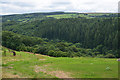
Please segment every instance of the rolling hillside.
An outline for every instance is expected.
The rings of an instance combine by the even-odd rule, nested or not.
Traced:
[[[9,15],[5,15],[1,17],[3,19],[1,25],[2,23],[2,48],[0,48],[0,51],[2,51],[2,67],[3,72],[2,77],[4,78],[3,80],[6,78],[29,78],[29,80],[36,80],[40,78],[42,78],[46,80],[46,78],[53,80],[66,80],[66,78],[76,80],[75,78],[81,78],[80,80],[93,80],[118,80],[118,63],[117,58],[119,58],[118,53],[118,23],[119,25],[117,14],[113,13],[77,13],[57,12],[53,12],[51,13],[37,13],[25,14]],[[17,54],[16,56],[13,56],[13,52]],[[90,78],[92,79],[87,79]]]
[[[118,76],[118,64],[117,59],[113,59],[95,58],[82,57],[78,58],[69,58],[61,57],[59,58],[46,56],[44,55],[36,54],[36,55],[32,53],[28,52],[19,51],[15,51],[17,55],[15,56],[12,55],[12,52],[13,50],[3,47],[3,53],[6,49],[6,56],[4,53],[2,58],[3,62],[2,61],[3,72],[2,77],[5,78],[31,78],[28,80],[32,80],[32,78],[51,78],[51,79],[52,80],[52,78],[57,78],[54,80],[65,80],[63,79],[57,79],[60,78],[83,78],[82,80],[84,80],[84,78],[92,78],[94,79],[86,79],[89,80],[99,80],[96,78],[102,78],[102,80],[110,80],[109,78],[114,78],[112,79],[111,80],[118,80],[116,79]],[[109,79],[106,79],[107,78]]]
[[[81,44],[81,48],[92,49],[94,50],[97,49],[98,53],[101,54],[105,55],[110,54],[114,55],[117,57],[118,57],[117,50],[117,46],[118,36],[117,38],[118,32],[118,27],[117,14],[108,13],[104,14],[100,13],[93,14],[81,13],[69,13],[59,12],[55,12],[53,13],[41,13],[23,14],[13,15],[3,16],[3,25],[2,27],[3,31],[11,31],[18,34],[22,34],[22,35],[35,37],[46,38],[49,40],[58,41],[63,41],[75,43],[79,43]],[[6,46],[5,44],[4,46]]]

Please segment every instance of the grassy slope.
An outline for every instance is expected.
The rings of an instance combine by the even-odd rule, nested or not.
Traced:
[[[3,60],[2,64],[3,68],[3,78],[8,77],[6,78],[12,77],[16,77],[21,78],[19,77],[34,78],[56,78],[54,77],[63,78],[67,77],[78,78],[114,78],[118,77],[118,63],[116,59],[112,59],[96,58],[82,58],[84,57],[76,58],[66,58],[60,57],[62,58],[56,58],[47,56],[39,55],[41,54],[37,55],[31,54],[27,52],[17,52],[16,50],[17,55],[16,57],[12,56],[12,52],[11,54],[6,48],[7,54],[7,56],[3,56]],[[61,77],[62,76],[64,77]]]
[[[53,17],[57,19],[64,18],[71,18],[84,17],[88,19],[92,18],[96,18],[94,17],[90,17],[93,16],[99,16],[106,15],[110,15],[110,13],[97,13],[91,14],[93,13],[88,13],[87,15],[83,14],[65,14],[53,15],[48,15],[45,17]]]
[[[94,16],[95,17],[96,16],[109,15],[113,13],[93,13],[95,14],[89,13],[85,13],[87,14],[83,13],[79,14],[75,13],[69,13],[65,14],[67,13],[62,14],[64,13],[60,14],[52,14],[52,13],[48,15],[49,14],[41,13],[32,13],[34,14],[30,13],[32,14],[25,14],[11,15],[6,16],[2,17],[3,21],[2,19],[3,22],[9,21],[13,21],[21,23],[22,21],[22,23],[35,21],[36,20],[42,20],[47,18],[45,17],[52,17],[57,19],[64,18],[71,18],[84,17],[88,19],[92,18],[94,18],[90,16]]]

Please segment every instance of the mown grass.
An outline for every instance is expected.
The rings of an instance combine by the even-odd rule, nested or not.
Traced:
[[[13,56],[11,52],[9,52],[6,48],[6,56],[3,55],[2,60],[3,60],[2,64],[3,68],[3,72],[2,76],[5,77],[9,78],[11,74],[13,78],[14,77],[19,77],[24,78],[22,77],[29,78],[56,78],[56,76],[54,75],[48,74],[49,72],[56,71],[62,71],[70,73],[69,76],[73,78],[117,78],[118,76],[118,64],[117,59],[112,59],[98,58],[80,57],[73,58],[61,57],[57,58],[53,57],[45,56],[38,54],[40,55],[36,55],[25,52],[19,51],[21,52],[16,51],[17,55],[18,56]],[[46,73],[42,71],[40,71],[36,73],[35,70],[35,66],[39,66],[44,68],[46,71]],[[47,65],[45,68],[44,65]],[[14,75],[18,75],[19,76],[14,76]]]

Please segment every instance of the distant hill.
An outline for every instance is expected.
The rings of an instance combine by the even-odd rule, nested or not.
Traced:
[[[37,20],[42,20],[48,18],[54,18],[58,19],[63,18],[78,18],[82,17],[89,18],[93,18],[100,17],[98,18],[103,17],[116,17],[119,15],[115,13],[93,13],[95,14],[91,13],[81,13],[67,12],[50,12],[48,13],[35,13],[27,14],[29,13],[25,14],[21,14],[9,15],[2,15],[3,20],[2,21],[4,22],[9,21],[24,22],[29,22]]]

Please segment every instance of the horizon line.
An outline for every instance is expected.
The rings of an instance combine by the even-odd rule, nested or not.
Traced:
[[[56,12],[60,13],[58,12],[69,13],[77,13],[81,14],[79,13],[83,14],[81,13],[86,14],[84,13],[91,14],[103,14],[114,13],[118,14],[120,12],[76,12],[72,11],[74,12],[71,12],[67,11],[69,12],[65,11],[51,11],[47,12],[33,12],[29,13],[31,12],[21,13],[17,13],[5,14],[0,14],[0,16],[11,15],[16,15],[25,14],[29,14],[42,13],[52,13]]]

